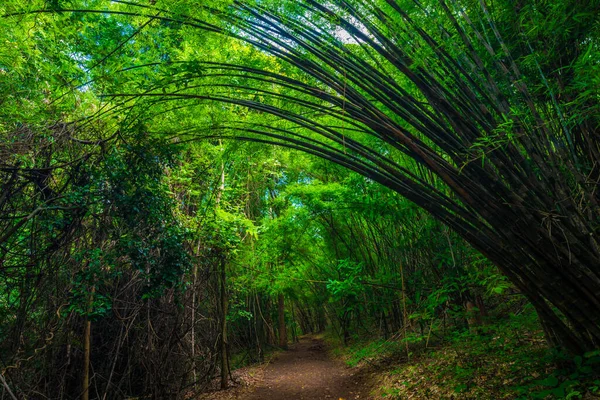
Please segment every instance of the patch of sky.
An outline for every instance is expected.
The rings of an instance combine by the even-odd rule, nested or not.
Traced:
[[[130,24],[126,24],[121,22],[116,22],[116,25],[121,28],[121,34],[124,36],[131,36],[135,32],[135,28]]]
[[[82,84],[76,87],[76,90],[83,92],[88,92],[92,81],[92,77],[89,69],[88,68],[89,62],[92,61],[92,55],[86,54],[79,52],[72,52],[68,55],[71,59],[77,62],[77,65],[83,74],[85,83]]]
[[[291,197],[288,199],[292,207],[293,207],[297,209],[304,207],[304,205],[300,199],[296,197]]]
[[[304,184],[310,184],[312,183],[314,179],[308,175],[303,173],[300,173],[297,179],[297,183]]]
[[[332,42],[337,42],[342,45],[349,44],[359,44],[363,42],[341,25],[342,18],[349,24],[371,39],[375,40],[366,27],[362,22],[344,12],[338,7],[330,3],[324,5],[340,17],[338,21],[326,18],[319,13],[303,8],[301,13],[296,14],[293,21],[286,22],[285,12],[278,13],[279,20],[266,15],[261,16],[266,22],[252,21],[264,32],[268,32],[268,36],[259,36],[254,34],[255,29],[242,28],[234,26],[230,27],[231,31],[245,40],[252,39],[262,42],[275,49],[286,52],[290,49],[297,49],[302,46],[302,42],[309,40],[306,35],[312,32],[323,38],[330,38]],[[266,53],[271,52],[260,49]],[[253,18],[245,17],[251,20]]]

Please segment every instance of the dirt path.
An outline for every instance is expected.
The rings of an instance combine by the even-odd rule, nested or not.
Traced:
[[[265,370],[264,379],[254,391],[243,396],[243,400],[317,400],[328,399],[341,400],[368,399],[368,387],[366,383],[366,377],[356,373],[328,356],[324,342],[316,337],[304,337],[287,351],[278,356]]]

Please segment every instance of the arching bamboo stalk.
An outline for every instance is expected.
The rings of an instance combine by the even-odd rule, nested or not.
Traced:
[[[580,130],[588,147],[574,144],[556,97],[552,105],[540,104],[529,91],[517,61],[511,56],[483,1],[479,11],[457,1],[438,1],[441,15],[435,16],[417,2],[409,12],[399,1],[332,0],[325,3],[314,0],[296,1],[297,16],[268,5],[236,1],[228,12],[214,11],[225,27],[145,6],[138,15],[168,20],[234,37],[296,68],[295,77],[240,65],[204,61],[204,73],[187,79],[185,88],[164,85],[139,93],[109,93],[107,98],[123,107],[132,107],[131,99],[145,98],[151,105],[170,101],[187,102],[192,106],[205,102],[219,102],[246,107],[274,117],[262,126],[231,124],[224,132],[209,135],[287,146],[313,154],[351,169],[400,193],[445,223],[497,265],[506,276],[531,300],[544,322],[548,335],[575,353],[591,349],[600,345],[600,245],[598,241],[600,214],[600,191],[594,177],[598,176],[599,132]],[[354,42],[344,43],[334,33],[341,28]],[[471,15],[479,12],[483,27],[477,29]],[[280,120],[293,124],[294,128],[281,128]],[[172,76],[171,85],[184,78]]]

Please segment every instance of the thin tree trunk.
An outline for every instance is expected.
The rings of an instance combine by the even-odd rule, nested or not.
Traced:
[[[285,320],[285,301],[283,293],[278,294],[278,313],[279,335],[279,347],[284,348],[282,349],[287,349],[287,332]]]
[[[192,368],[193,382],[196,383],[197,379],[197,375],[195,355],[195,329],[196,305],[196,294],[197,286],[196,288],[197,278],[197,268],[198,270],[197,262],[195,262],[193,272],[192,298],[191,331],[191,346]]]
[[[272,345],[276,345],[275,329],[274,324],[272,317],[272,313],[271,300],[267,299],[265,306],[265,310],[267,331],[268,338],[267,340],[268,344]]]
[[[470,330],[474,332],[477,327],[481,325],[481,319],[480,312],[472,301],[467,300],[465,304],[467,320],[468,325]]]
[[[90,378],[89,374],[90,366],[91,342],[90,340],[91,336],[91,320],[89,319],[89,315],[92,311],[95,288],[93,286],[89,297],[87,311],[88,315],[85,322],[84,341],[84,357],[83,374],[82,389],[83,391],[82,396],[82,400],[89,400],[89,382]]]
[[[228,389],[228,380],[229,370],[227,342],[227,321],[228,303],[226,283],[226,258],[221,249],[220,254],[220,263],[219,267],[220,271],[219,284],[221,317],[220,332],[220,347],[221,379],[221,389]],[[217,209],[219,208],[225,187],[225,172],[224,161],[221,162],[220,181],[220,185],[216,197],[215,204]],[[222,141],[219,139],[219,146],[222,146]]]
[[[291,313],[292,319],[292,325],[291,323],[292,331],[292,341],[293,343],[297,343],[298,342],[298,338],[296,326],[296,314],[294,304],[294,302],[293,301],[291,305],[292,309]]]
[[[410,355],[407,338],[407,328],[408,320],[407,316],[406,299],[406,290],[404,276],[403,264],[400,262],[400,270],[401,278],[402,292],[403,314],[403,335],[406,347],[407,359],[410,360]]]
[[[221,259],[220,284],[220,293],[221,309],[222,313],[221,318],[221,344],[220,348],[221,358],[221,389],[228,389],[228,376],[229,372],[228,363],[227,338],[227,321],[226,319],[228,307],[228,302],[226,290],[226,271],[225,269],[226,263],[224,258]]]

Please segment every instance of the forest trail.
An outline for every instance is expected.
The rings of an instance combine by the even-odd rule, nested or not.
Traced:
[[[305,336],[297,343],[291,346],[289,350],[280,354],[276,359],[271,362],[265,370],[264,379],[253,392],[243,395],[243,400],[317,400],[328,399],[341,400],[368,399],[369,387],[366,381],[366,376],[348,368],[341,363],[330,358],[323,340],[313,336]]]

